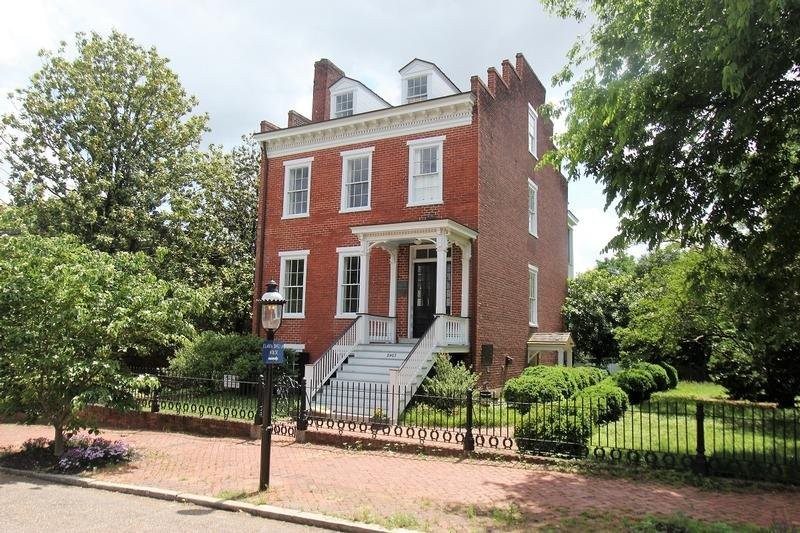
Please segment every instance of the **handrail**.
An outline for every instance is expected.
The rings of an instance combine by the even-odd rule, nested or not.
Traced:
[[[400,415],[408,404],[419,385],[415,380],[420,373],[427,373],[433,364],[433,355],[440,343],[442,323],[439,316],[434,316],[434,320],[409,353],[397,370],[390,370],[390,414],[392,421],[396,423]]]
[[[305,376],[306,380],[307,398],[310,401],[326,382],[341,365],[344,360],[352,353],[353,349],[358,343],[359,339],[357,326],[362,317],[359,316],[351,322],[349,326],[345,330],[313,364],[306,365]]]

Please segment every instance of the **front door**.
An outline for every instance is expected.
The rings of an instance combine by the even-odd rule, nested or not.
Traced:
[[[416,262],[414,265],[413,335],[414,338],[420,338],[426,331],[433,321],[435,312],[436,290],[436,262]]]

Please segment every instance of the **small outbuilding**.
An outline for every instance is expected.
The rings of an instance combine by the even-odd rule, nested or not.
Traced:
[[[573,366],[573,353],[574,343],[569,332],[539,332],[531,334],[527,342],[528,365],[553,363],[559,366]],[[557,354],[557,358],[551,359],[544,356],[549,353],[553,353]]]

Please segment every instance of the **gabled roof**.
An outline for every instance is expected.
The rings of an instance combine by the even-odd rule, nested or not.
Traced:
[[[367,91],[383,102],[389,107],[393,107],[392,105],[374,91],[367,86],[363,83],[356,79],[344,76],[329,86],[329,90],[334,86],[339,83],[343,80],[348,80],[357,84],[364,88]]]
[[[527,342],[528,345],[537,346],[552,346],[559,345],[567,347],[573,346],[574,343],[569,332],[559,332],[541,333],[537,332],[532,334],[529,338]]]
[[[403,74],[406,69],[416,62],[420,62],[430,66],[438,72],[446,82],[450,85],[453,90],[457,92],[462,92],[452,81],[435,63],[417,58],[414,58],[400,69],[398,73]]]

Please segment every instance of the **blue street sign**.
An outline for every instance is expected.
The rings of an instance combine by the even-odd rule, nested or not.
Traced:
[[[277,341],[265,341],[262,346],[262,359],[265,364],[279,364],[284,363],[284,343]]]

